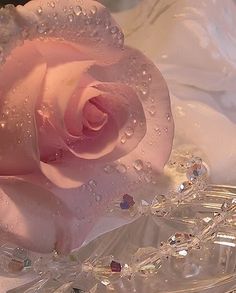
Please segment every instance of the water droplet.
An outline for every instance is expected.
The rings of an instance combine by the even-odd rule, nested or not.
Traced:
[[[178,192],[182,193],[183,192],[190,190],[192,186],[192,183],[188,181],[184,181],[186,182],[181,183],[178,188]]]
[[[135,125],[137,124],[137,120],[135,118],[133,121],[134,126]]]
[[[148,82],[151,82],[152,80],[152,75],[150,74],[148,74],[147,77]]]
[[[142,75],[145,76],[147,75],[147,71],[145,69],[142,71]]]
[[[118,164],[116,167],[116,169],[118,172],[123,174],[127,172],[127,167],[123,164]]]
[[[97,12],[97,7],[96,6],[92,6],[90,12],[91,10],[91,12],[94,16]]]
[[[73,22],[74,18],[74,15],[70,14],[69,13],[68,18],[69,22]]]
[[[161,131],[159,127],[156,127],[155,130],[159,136],[160,134],[161,136]]]
[[[40,5],[37,9],[37,12],[39,15],[42,14],[43,10],[41,6]]]
[[[104,25],[106,30],[108,30],[111,24],[109,20],[105,20]]]
[[[126,140],[126,136],[122,136],[120,142],[123,144],[125,144],[127,139]]]
[[[96,202],[100,202],[102,198],[103,197],[99,194],[96,194],[95,197]]]
[[[148,72],[147,69],[147,65],[145,64],[144,63],[141,67],[142,75],[145,76],[146,76]]]
[[[128,138],[133,136],[134,132],[134,129],[130,127],[127,127],[125,131],[125,134]]]
[[[147,168],[151,169],[152,165],[151,162],[146,162],[146,164]]]
[[[46,23],[42,23],[40,24],[39,24],[37,29],[40,34],[46,33],[47,29],[46,25],[44,24]]]
[[[104,165],[104,172],[108,174],[112,174],[110,173],[114,172],[114,166],[110,165],[106,165],[105,167]]]
[[[55,8],[55,2],[53,1],[50,2],[50,7],[53,8]]]
[[[3,130],[5,128],[6,124],[6,122],[4,121],[0,121],[0,126]]]
[[[94,180],[92,179],[88,181],[88,185],[93,188],[97,186],[97,182]]]
[[[151,116],[155,116],[156,112],[156,107],[154,105],[152,106],[148,109],[148,111]]]
[[[145,96],[148,96],[149,92],[149,89],[147,83],[143,82],[145,83],[142,83],[139,87],[140,92],[143,96],[147,97]]]
[[[168,128],[166,127],[165,126],[164,130],[167,134],[168,131]]]
[[[117,26],[114,26],[110,28],[110,32],[113,34],[117,34],[115,33],[119,32],[119,30]]]
[[[133,164],[134,169],[138,171],[141,171],[143,168],[143,164],[142,160],[138,159],[139,160],[135,160]]]
[[[77,16],[81,15],[82,11],[82,8],[79,6],[75,6],[73,9],[76,16]]]
[[[166,115],[166,118],[169,122],[171,120],[171,116],[168,112]]]

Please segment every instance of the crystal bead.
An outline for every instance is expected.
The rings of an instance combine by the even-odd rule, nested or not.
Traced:
[[[130,279],[133,274],[133,272],[132,267],[131,267],[127,264],[125,264],[122,268],[121,272],[121,276],[124,277],[126,277]]]
[[[72,288],[72,292],[70,293],[85,293],[85,291],[81,289],[77,288]]]
[[[144,248],[140,248],[134,255],[132,259],[132,266],[134,270],[139,272],[143,274],[152,273],[154,273],[158,271],[161,266],[162,261],[161,260],[160,256],[157,249],[152,247],[146,247]]]
[[[130,209],[133,205],[134,207],[135,202],[132,196],[131,196],[127,194],[123,195],[123,200],[120,204],[121,209]]]
[[[198,158],[191,159],[190,162],[187,163],[188,168],[186,173],[187,179],[191,181],[195,181],[201,177],[202,178],[207,176],[207,169],[205,165],[203,164],[201,159],[197,157]]]
[[[25,269],[27,269],[31,267],[31,261],[28,257],[28,251],[22,248],[15,248],[4,246],[2,248],[1,246],[0,263],[0,267],[1,267],[3,271],[10,273],[17,273],[21,272]]]
[[[14,257],[17,258],[24,260],[27,259],[28,255],[28,254],[27,250],[18,247],[14,249],[12,254],[13,254]]]
[[[172,252],[172,256],[178,257],[182,257],[187,256],[189,248],[189,245],[192,239],[193,239],[193,235],[188,233],[176,233],[168,239],[168,241],[169,245],[173,248]]]
[[[152,274],[157,273],[162,264],[161,259],[159,259],[154,263],[156,264],[149,264],[141,267],[139,271],[144,274]]]
[[[111,264],[110,265],[111,271],[114,272],[121,272],[121,264],[117,262],[112,260]]]
[[[161,217],[165,216],[170,213],[171,208],[170,203],[167,203],[166,198],[164,195],[159,195],[155,196],[152,202],[151,207],[151,213],[157,216]]]
[[[144,200],[141,200],[141,202],[138,206],[138,212],[142,214],[146,214],[149,210],[150,206],[148,202]]]
[[[192,187],[192,183],[188,181],[184,181],[186,182],[182,182],[179,186],[178,188],[178,192],[182,193],[183,192],[189,191]]]

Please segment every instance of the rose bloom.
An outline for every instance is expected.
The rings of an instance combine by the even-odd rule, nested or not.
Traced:
[[[160,73],[153,63],[137,50],[124,46],[123,33],[105,7],[94,1],[63,0],[53,1],[34,0],[24,6],[10,7],[0,10],[0,198],[0,232],[1,238],[38,252],[49,252],[55,249],[63,254],[81,245],[99,217],[105,210],[112,199],[156,183],[170,154],[173,136],[173,123],[167,86]]]

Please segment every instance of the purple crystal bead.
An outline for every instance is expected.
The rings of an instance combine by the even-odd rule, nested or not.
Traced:
[[[121,264],[115,261],[112,261],[110,265],[112,273],[113,272],[121,272]]]
[[[135,202],[132,196],[131,196],[127,194],[126,193],[123,197],[123,200],[120,204],[121,209],[128,209],[132,207],[135,203]]]

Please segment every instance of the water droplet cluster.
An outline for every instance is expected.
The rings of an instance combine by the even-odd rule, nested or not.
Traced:
[[[55,12],[55,8],[57,5],[56,1],[51,1],[47,3],[47,7],[41,6],[37,6],[36,13],[39,19],[39,22],[37,26],[37,30],[38,34],[44,37],[48,36],[48,37],[52,36],[56,38],[64,38],[74,42],[78,42],[80,38],[90,39],[96,46],[103,43],[105,39],[109,39],[109,41],[113,46],[123,48],[124,38],[123,34],[117,26],[114,26],[110,20],[110,15],[104,11],[102,12],[94,5],[87,9],[84,8],[83,3],[76,3],[72,6],[64,6],[60,14]]]

